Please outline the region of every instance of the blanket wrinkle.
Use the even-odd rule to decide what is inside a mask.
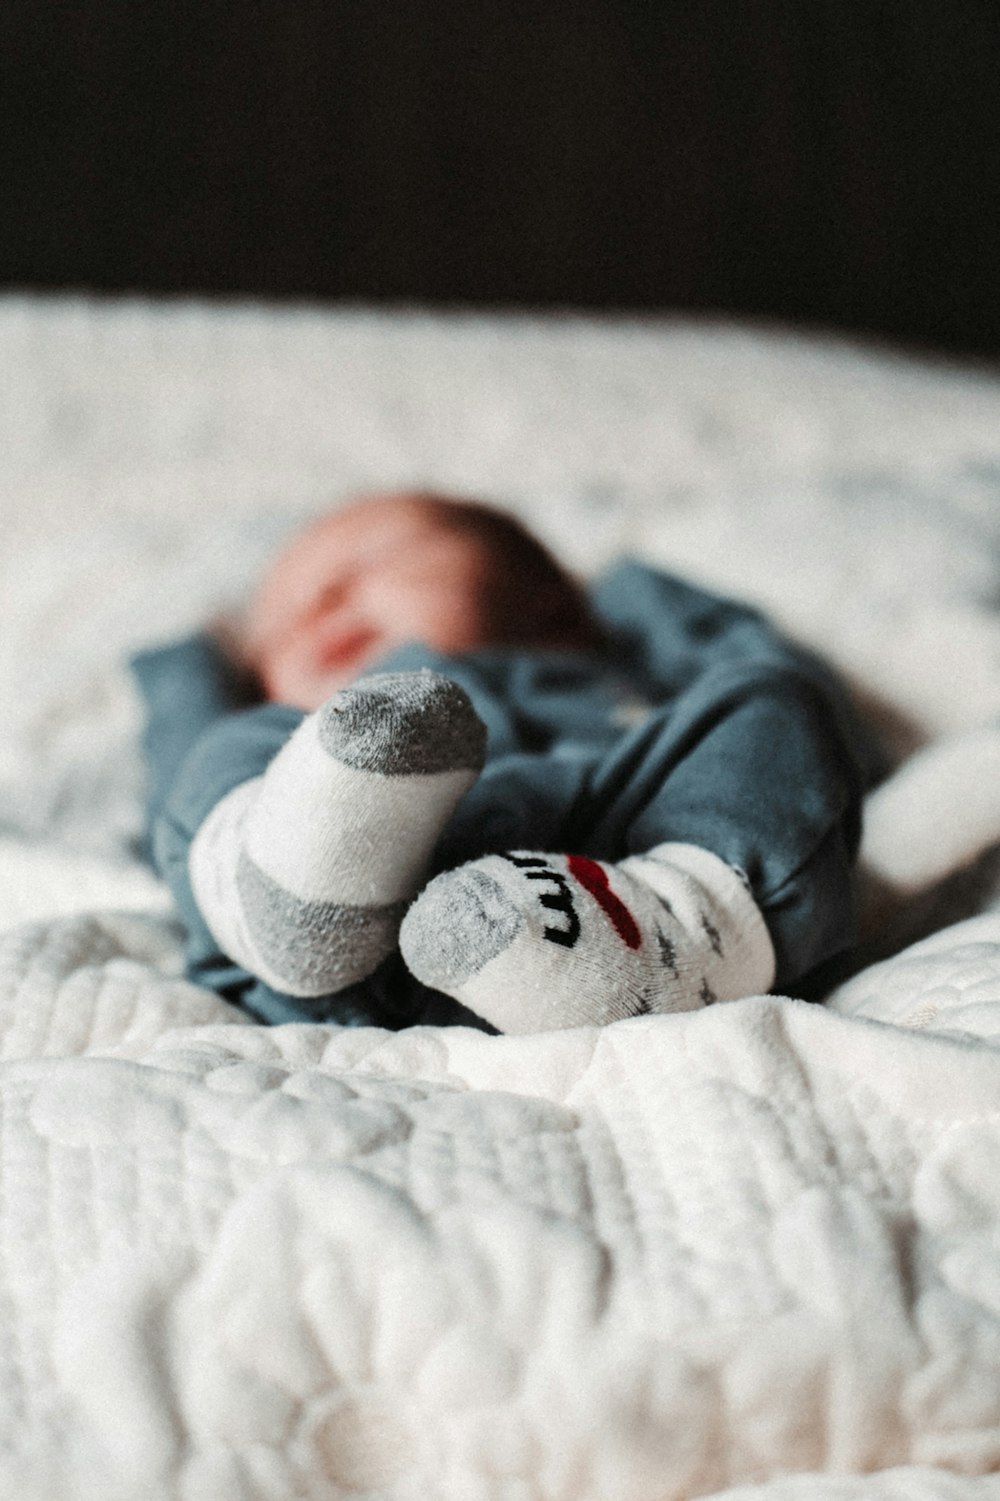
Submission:
[[[19,1004],[44,1023],[46,1058],[10,1057],[0,1075],[7,1141],[38,1144],[63,1251],[45,1275],[60,1292],[46,1304],[56,1349],[73,1348],[91,1288],[119,1286],[104,1236],[136,1247],[127,1295],[101,1297],[112,1327],[88,1341],[87,1375],[97,1383],[80,1408],[87,1443],[99,1441],[130,1360],[144,1369],[132,1401],[179,1414],[187,1476],[224,1473],[249,1444],[285,1454],[285,1484],[321,1471],[404,1496],[409,1473],[460,1475],[548,1473],[556,1495],[577,1471],[557,1465],[545,1399],[572,1369],[577,1419],[558,1431],[585,1469],[644,1501],[650,1467],[668,1444],[678,1501],[782,1460],[813,1472],[922,1462],[984,1472],[1000,1460],[993,1417],[1000,1319],[993,1251],[1000,1051],[965,1034],[907,1029],[869,1014],[894,984],[890,960],[878,985],[850,981],[839,1011],[768,996],[696,1013],[523,1039],[424,1028],[409,1034],[189,1023],[197,988],[157,976],[165,930],[150,918],[57,918],[0,940],[0,967],[20,955]],[[991,983],[998,921],[990,914],[917,947],[934,959],[931,986]],[[120,985],[123,965],[140,1014],[148,1003],[157,1026],[126,1008],[87,1043],[64,999],[87,969],[100,1013],[102,988]],[[170,1431],[149,1420],[120,1465],[152,1487],[173,1464]],[[105,1186],[90,1227],[67,1214],[91,1158]],[[9,1246],[38,1245],[37,1215],[23,1198],[3,1224]],[[141,1308],[184,1327],[163,1365]],[[287,1357],[313,1371],[307,1383],[262,1359],[288,1339],[302,1320]],[[912,1008],[919,955],[898,956]],[[65,1394],[83,1379],[68,1356],[55,1374]],[[636,1431],[627,1460],[614,1436],[621,1423]],[[179,985],[174,1012],[163,1012],[160,989]],[[697,1391],[708,1408],[694,1423],[689,1404]],[[793,1387],[802,1401],[793,1418],[783,1394]],[[168,1266],[189,1266],[181,1291]],[[182,1189],[185,1214],[166,1208]]]

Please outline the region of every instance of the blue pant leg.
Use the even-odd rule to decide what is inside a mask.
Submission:
[[[818,989],[820,971],[856,943],[854,873],[865,772],[841,726],[839,708],[810,674],[788,664],[742,661],[712,668],[603,755],[593,751],[509,755],[492,762],[457,810],[437,852],[438,870],[492,850],[517,847],[581,853],[612,862],[668,841],[692,843],[711,851],[744,872],[768,926],[776,952],[776,989],[802,994]]]
[[[791,666],[742,663],[709,670],[671,705],[630,735],[595,769],[579,828],[585,852],[614,860],[670,840],[702,845],[745,873],[776,947],[776,989],[790,990],[856,942],[854,866],[866,773],[842,730],[839,712],[815,679]]]

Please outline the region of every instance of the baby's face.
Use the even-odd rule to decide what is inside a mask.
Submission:
[[[391,649],[408,641],[418,641],[449,654],[492,644],[504,627],[487,605],[491,573],[505,564],[496,547],[471,531],[449,525],[446,512],[434,497],[406,493],[371,497],[319,521],[293,541],[268,572],[252,604],[248,619],[249,652],[268,697],[311,711]]]

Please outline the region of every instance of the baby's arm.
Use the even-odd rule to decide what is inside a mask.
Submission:
[[[259,701],[260,688],[237,652],[232,651],[227,635],[210,628],[179,641],[137,653],[129,664],[144,703],[143,749],[147,770],[147,809],[150,826],[161,809],[185,759],[202,735],[217,722]]]

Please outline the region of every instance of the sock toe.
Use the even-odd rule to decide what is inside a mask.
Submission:
[[[389,673],[370,676],[340,691],[318,712],[317,731],[320,744],[334,760],[358,770],[394,776],[425,775],[482,768],[485,752],[486,731],[463,688],[452,681],[428,670],[417,673]]]
[[[400,931],[400,950],[410,972],[423,983],[449,993],[476,975],[484,966],[510,946],[522,927],[523,917],[514,901],[494,877],[472,865],[442,874],[429,884],[407,912]]]

